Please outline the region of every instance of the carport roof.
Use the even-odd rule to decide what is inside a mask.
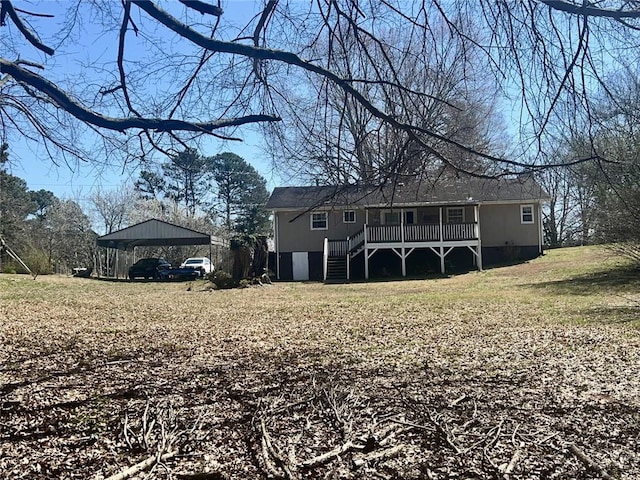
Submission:
[[[132,249],[137,246],[159,246],[182,245],[207,245],[211,244],[211,235],[206,234],[187,228],[176,225],[157,219],[150,219],[106,235],[102,236],[97,239],[97,245],[102,247],[113,248],[124,250]]]

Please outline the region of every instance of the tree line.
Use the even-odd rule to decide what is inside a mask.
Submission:
[[[209,171],[183,149],[200,138],[214,136],[231,142],[241,140],[242,127],[250,124],[260,128],[275,165],[289,177],[302,182],[383,184],[396,181],[436,182],[444,176],[466,174],[485,177],[536,175],[553,197],[545,219],[548,243],[553,246],[612,240],[625,244],[635,237],[632,226],[637,224],[635,139],[633,73],[640,58],[640,9],[636,1],[526,0],[517,2],[428,0],[365,2],[330,0],[320,2],[268,1],[234,19],[214,2],[160,2],[131,0],[115,7],[109,1],[71,2],[55,21],[47,14],[52,4],[40,1],[28,12],[5,0],[0,11],[0,22],[9,34],[0,37],[6,57],[0,58],[0,124],[5,138],[30,138],[47,145],[53,159],[94,158],[140,163],[145,174],[138,186],[149,198],[175,201],[191,214],[201,208],[196,176]],[[165,177],[173,167],[152,163],[157,151],[193,164],[194,169],[177,167],[182,180],[167,184]],[[61,72],[49,58],[81,56],[79,72]],[[93,56],[91,31],[104,42],[112,42],[112,55]],[[227,228],[237,221],[232,204],[216,207]],[[99,148],[100,155],[88,156],[86,148]],[[91,134],[89,145],[77,140]]]
[[[2,144],[0,170],[0,235],[11,249],[36,273],[70,273],[74,267],[92,267],[105,276],[113,272],[115,255],[95,246],[97,237],[151,218],[155,218],[227,239],[249,235],[270,235],[270,217],[263,207],[268,197],[265,179],[243,158],[229,152],[210,157],[202,157],[195,149],[188,149],[162,163],[158,171],[142,170],[134,184],[111,190],[98,189],[82,202],[58,198],[48,190],[29,190],[25,180],[9,173],[8,144]],[[202,247],[140,247],[138,256],[163,256],[173,263],[178,264],[189,256],[209,254]],[[6,255],[0,252],[0,271],[13,272],[21,268]]]
[[[561,134],[547,144],[547,153],[550,162],[559,163],[563,166],[542,170],[536,177],[549,194],[550,202],[545,212],[544,226],[546,244],[552,247],[593,243],[612,243],[629,256],[640,262],[640,133],[638,129],[640,114],[640,78],[635,72],[625,71],[610,79],[608,94],[599,96],[592,112],[592,123],[584,126],[581,132],[569,134]],[[586,158],[590,161],[577,161]]]

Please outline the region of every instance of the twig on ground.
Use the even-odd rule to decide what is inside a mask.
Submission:
[[[477,422],[477,402],[473,398],[474,410],[472,416],[472,418],[463,424],[461,428],[461,432],[465,432],[468,428],[470,426]]]
[[[318,466],[327,463],[337,457],[346,453],[354,451],[362,451],[365,447],[361,445],[357,445],[350,441],[348,441],[340,446],[335,448],[330,451],[307,460],[303,461],[301,465],[302,467],[310,469]]]
[[[276,467],[271,460],[271,455],[269,450],[268,437],[264,435],[264,431],[261,437],[261,443],[263,458],[265,465],[265,469],[267,470],[267,474],[280,479],[282,475]]]
[[[153,455],[142,461],[120,472],[105,479],[106,480],[125,480],[153,466],[159,462],[163,462],[175,456],[179,452],[176,450],[165,453],[159,457],[157,455]]]
[[[569,451],[575,455],[579,460],[589,468],[598,473],[603,479],[608,480],[617,480],[616,478],[607,473],[605,469],[599,465],[578,448],[574,443],[569,446]]]
[[[268,458],[272,457],[277,465],[284,473],[284,477],[291,480],[298,478],[296,470],[296,464],[287,459],[272,443],[266,427],[264,419],[261,419],[261,428],[263,447],[263,454],[265,457],[265,464],[269,464]],[[281,477],[282,475],[278,474],[276,469],[272,466],[267,468],[274,468],[276,475]]]
[[[449,430],[446,424],[442,424],[434,417],[427,413],[428,418],[435,427],[442,437],[446,442],[458,455],[464,452],[460,448],[456,443],[454,437]]]
[[[518,447],[515,451],[509,463],[500,465],[500,470],[506,480],[514,469],[516,465],[519,460],[521,453],[521,451]]]
[[[404,445],[399,445],[383,450],[374,451],[366,454],[360,455],[356,458],[354,458],[353,463],[354,467],[357,468],[361,467],[367,463],[371,461],[387,459],[395,457],[399,455],[405,447]]]
[[[548,441],[559,435],[559,432],[554,432],[556,433],[551,434],[539,441],[535,442],[538,446],[542,445]]]

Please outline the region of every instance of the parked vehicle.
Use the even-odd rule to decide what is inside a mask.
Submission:
[[[167,270],[163,270],[160,272],[162,280],[195,280],[201,277],[201,273],[198,269],[188,268],[171,268]]]
[[[196,269],[200,271],[200,275],[203,276],[214,271],[214,267],[209,258],[205,257],[192,257],[185,260],[180,266],[180,268],[191,268]]]
[[[165,277],[164,273],[171,269],[171,264],[163,258],[144,258],[139,260],[130,267],[128,273],[129,279],[141,278],[152,279],[159,279]]]

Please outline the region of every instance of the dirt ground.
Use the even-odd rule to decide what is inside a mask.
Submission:
[[[592,247],[554,251],[529,263],[444,278],[335,285],[282,283],[239,290],[210,291],[204,283],[107,282],[94,279],[0,275],[0,479],[63,479],[147,478],[170,479],[320,478],[325,479],[533,479],[640,478],[640,278],[603,250]]]

